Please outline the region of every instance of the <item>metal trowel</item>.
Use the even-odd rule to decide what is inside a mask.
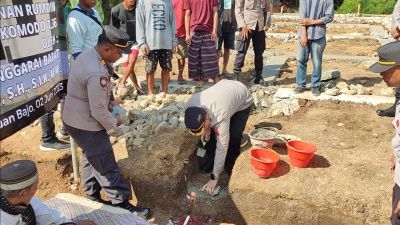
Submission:
[[[204,145],[202,147],[197,149],[197,156],[202,157],[203,158],[206,152],[206,149],[205,151],[204,147],[206,144],[205,140],[202,144]]]

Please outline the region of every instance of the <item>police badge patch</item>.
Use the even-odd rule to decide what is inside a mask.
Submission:
[[[103,76],[101,76],[100,79],[100,83],[101,87],[105,87],[107,84],[107,80],[108,82],[107,77]]]

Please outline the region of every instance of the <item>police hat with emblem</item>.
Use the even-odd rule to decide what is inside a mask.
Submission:
[[[379,47],[377,51],[379,56],[379,60],[369,68],[372,72],[376,73],[380,73],[388,70],[394,67],[395,66],[400,65],[400,41],[394,41],[383,46]]]
[[[5,165],[0,169],[0,188],[4,190],[20,190],[24,188],[28,187],[34,183],[38,180],[38,171],[36,165],[33,161],[27,160],[18,160]]]
[[[129,43],[130,37],[127,33],[110,25],[105,25],[104,28],[103,33],[101,34],[106,41],[112,45],[113,45],[118,48],[125,54],[130,54],[131,52],[131,48],[129,47]]]
[[[207,113],[206,109],[199,107],[190,107],[186,109],[185,114],[185,118],[184,120],[185,124],[189,131],[189,133],[195,136],[199,136],[204,132],[205,128],[205,121],[207,114]]]

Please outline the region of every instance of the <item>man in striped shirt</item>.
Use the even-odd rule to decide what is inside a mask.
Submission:
[[[322,66],[322,57],[326,44],[326,24],[332,22],[334,17],[334,4],[333,0],[300,0],[300,25],[298,31],[298,53],[297,60],[298,62],[296,78],[297,86],[294,90],[294,93],[300,93],[304,91],[306,87],[306,80],[307,62],[309,58],[309,54],[311,53],[311,58],[313,65],[313,70],[311,80],[311,91],[314,96],[320,96],[320,85]]]

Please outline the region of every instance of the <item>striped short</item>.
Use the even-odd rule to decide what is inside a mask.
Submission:
[[[219,69],[218,60],[216,52],[216,43],[211,40],[211,32],[201,31],[195,31],[191,33],[191,44],[188,48],[188,57],[189,65],[188,63],[189,74],[189,78],[194,79],[207,79],[216,77],[219,73]]]

